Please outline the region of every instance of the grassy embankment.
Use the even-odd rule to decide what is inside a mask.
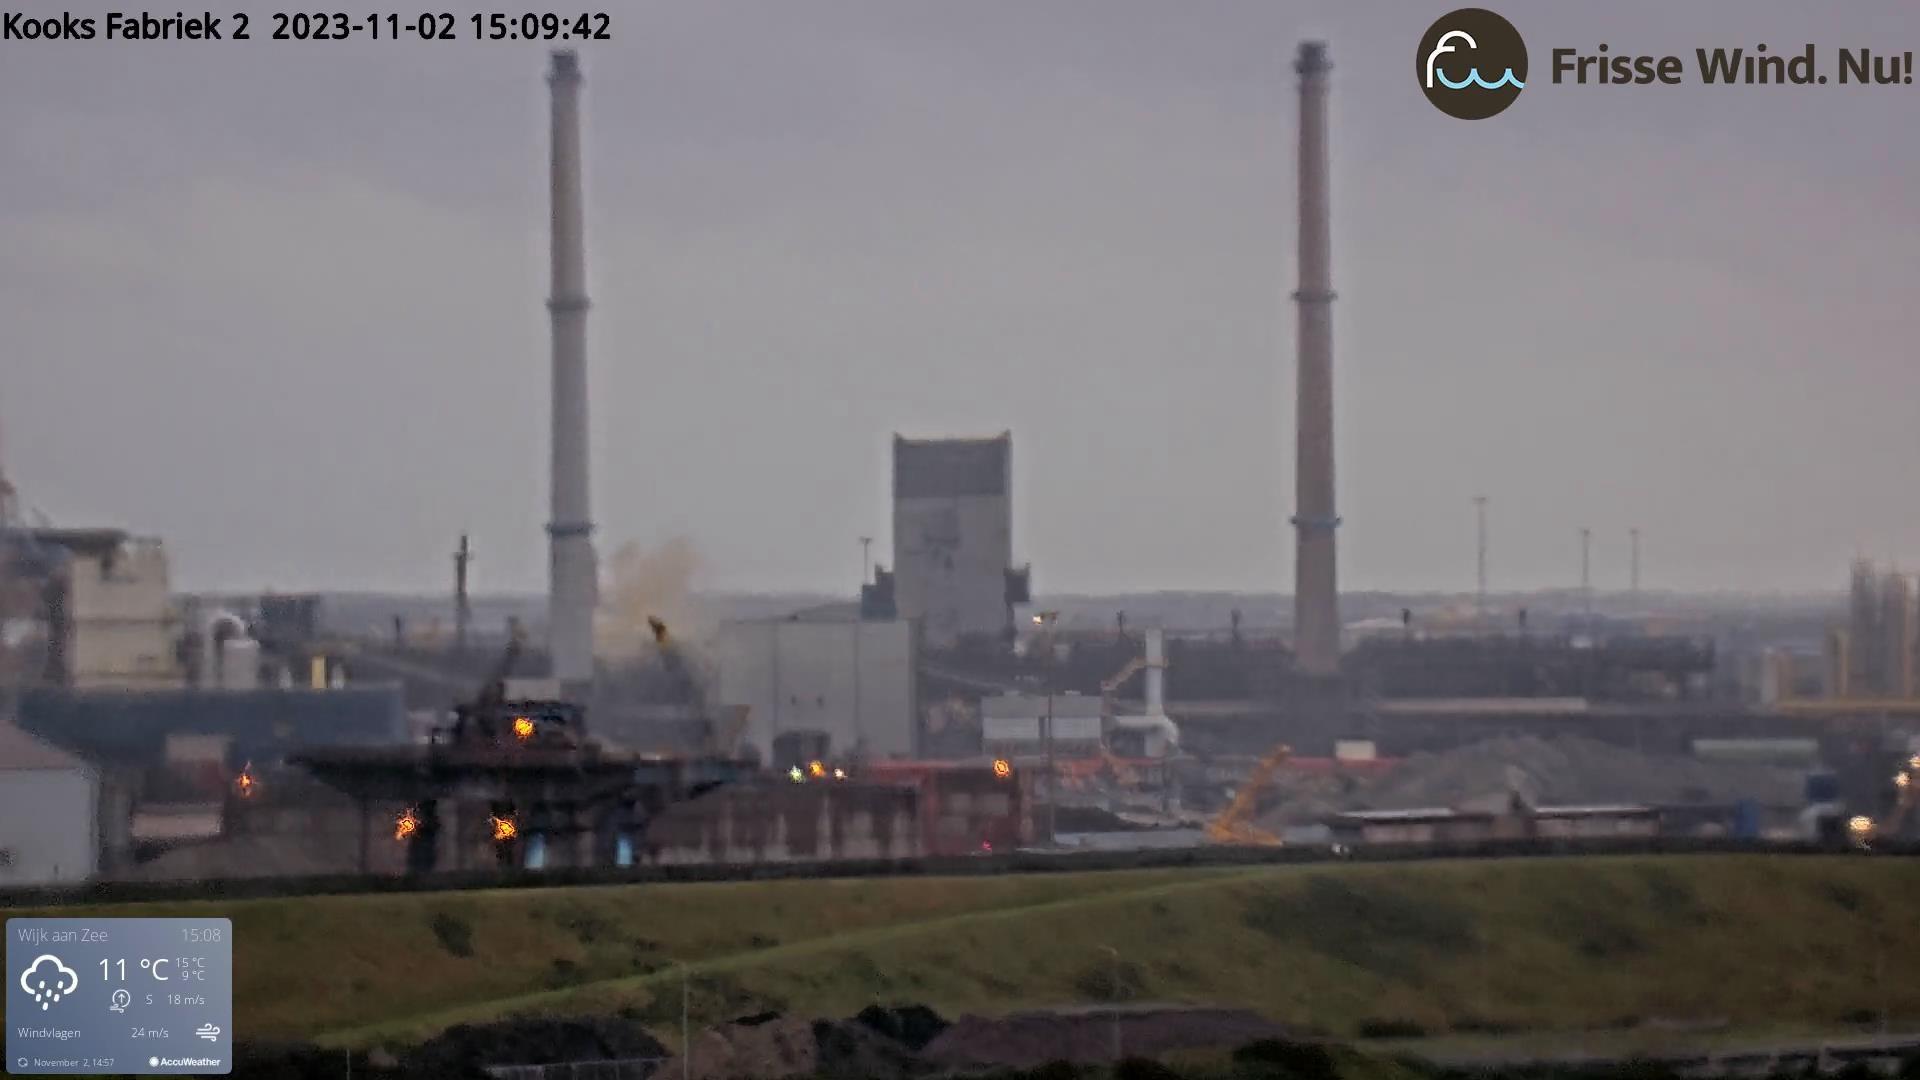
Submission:
[[[101,915],[225,913],[236,923],[236,1030],[244,1037],[316,1038],[346,1044],[411,1041],[457,1022],[520,1012],[622,1012],[669,1030],[678,1024],[684,961],[697,1023],[766,1008],[844,1016],[871,1002],[923,1001],[948,1014],[1112,1000],[1226,1003],[1251,1007],[1301,1028],[1345,1037],[1421,1032],[1458,1038],[1507,1033],[1613,1029],[1660,1023],[1722,1023],[1742,1033],[1834,1030],[1890,1016],[1920,1022],[1920,923],[1909,907],[1920,893],[1920,860],[1712,855],[1337,865],[957,879],[893,879],[646,886],[128,905],[95,909]],[[1116,982],[1108,945],[1122,955]]]

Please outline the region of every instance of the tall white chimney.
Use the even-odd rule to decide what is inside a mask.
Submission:
[[[1145,715],[1157,717],[1165,715],[1164,696],[1165,658],[1163,629],[1151,628],[1145,632],[1144,650],[1146,663],[1145,676]]]
[[[593,676],[593,627],[597,596],[597,562],[593,546],[589,497],[586,317],[589,304],[585,287],[579,105],[581,78],[577,54],[563,49],[551,56],[551,267],[552,393],[549,627],[553,677],[572,693],[582,693]]]
[[[1326,99],[1329,62],[1324,42],[1302,42],[1295,67],[1300,77],[1298,205],[1297,376],[1296,516],[1295,660],[1300,675],[1323,678],[1338,675],[1340,650],[1335,531],[1340,522],[1335,509],[1333,438],[1330,227]]]

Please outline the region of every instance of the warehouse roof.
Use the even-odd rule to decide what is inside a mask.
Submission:
[[[48,770],[86,768],[84,760],[35,737],[9,723],[0,721],[0,771],[17,770]]]

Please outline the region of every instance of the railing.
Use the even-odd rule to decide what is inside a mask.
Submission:
[[[667,1058],[649,1057],[546,1064],[485,1066],[482,1071],[498,1080],[646,1080]]]
[[[1727,853],[1869,857],[1920,857],[1920,842],[1875,840],[1869,853],[1842,841],[1823,842],[1656,836],[1634,837],[1490,839],[1408,844],[1369,844],[1336,850],[1325,845],[1270,847],[1219,845],[1125,851],[1018,851],[1010,853],[720,864],[698,863],[508,871],[480,870],[405,876],[338,874],[299,878],[95,882],[82,885],[0,888],[0,908],[198,899],[213,895],[225,900],[279,896],[698,882],[908,876],[966,876],[1333,862],[1402,862],[1454,858],[1514,858],[1595,855],[1676,855]]]

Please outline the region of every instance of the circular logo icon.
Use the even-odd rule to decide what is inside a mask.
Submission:
[[[1463,7],[1436,20],[1421,37],[1415,60],[1419,83],[1428,100],[1442,112],[1459,119],[1484,119],[1506,110],[1524,88],[1529,69],[1525,43],[1512,24],[1493,11]]]

